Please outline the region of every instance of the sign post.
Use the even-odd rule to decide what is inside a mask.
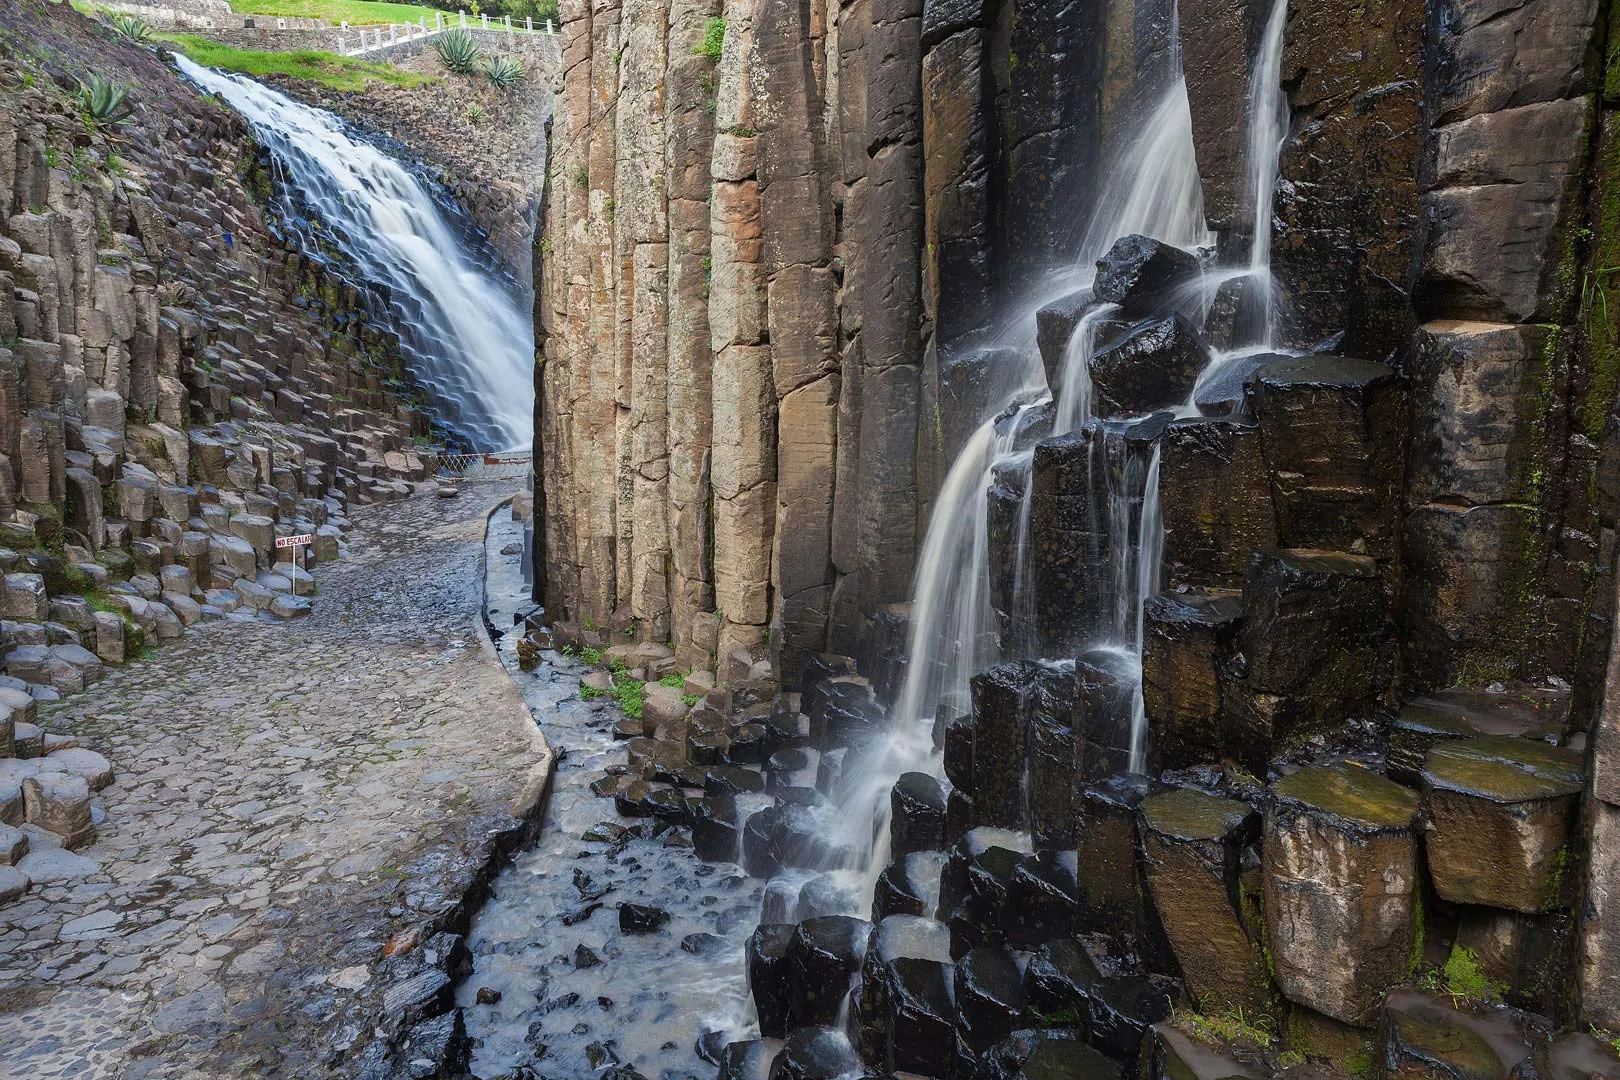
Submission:
[[[298,567],[298,552],[300,547],[312,544],[313,534],[296,534],[291,536],[279,537],[275,540],[276,549],[289,549],[289,562],[294,567]],[[297,595],[296,576],[289,573],[289,582],[292,588],[292,595]]]

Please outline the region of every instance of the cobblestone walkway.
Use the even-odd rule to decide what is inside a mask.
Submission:
[[[77,735],[112,759],[118,782],[102,793],[107,816],[97,843],[75,854],[60,852],[58,874],[0,912],[0,1078],[320,1076],[338,1052],[370,1038],[382,945],[398,930],[419,926],[459,902],[495,831],[530,811],[539,794],[548,755],[517,692],[476,632],[483,514],[504,489],[477,484],[452,501],[427,497],[358,511],[350,556],[319,572],[315,615],[292,625],[214,623],[45,714],[47,729]]]

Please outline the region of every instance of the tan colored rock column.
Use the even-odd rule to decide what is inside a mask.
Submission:
[[[711,209],[712,263],[709,311],[713,357],[712,413],[713,550],[715,608],[723,618],[717,650],[721,658],[735,648],[752,648],[762,642],[770,614],[770,560],[775,517],[775,397],[766,327],[760,194],[755,151],[755,92],[748,75],[755,63],[752,2],[745,1],[725,4],[726,35],[717,80],[717,129]]]
[[[675,0],[670,9],[664,105],[669,229],[667,359],[668,456],[667,523],[669,542],[671,634],[679,669],[708,669],[714,660],[694,647],[693,618],[714,607],[713,574],[710,558],[711,333],[709,315],[711,256],[711,157],[715,150],[715,117],[718,107],[715,61],[696,52],[711,19],[720,15],[721,0]],[[745,171],[733,160],[720,169],[729,175],[752,174],[751,162]]]

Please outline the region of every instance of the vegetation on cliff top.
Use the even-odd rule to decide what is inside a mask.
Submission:
[[[432,27],[435,14],[442,10],[431,5],[389,2],[382,0],[232,0],[232,11],[237,14],[321,19],[333,23],[347,22],[352,25],[371,25],[395,23],[415,23],[425,17]],[[443,11],[447,18],[453,17],[453,12]]]
[[[385,63],[363,61],[317,50],[274,52],[234,48],[191,34],[163,34],[163,38],[172,43],[194,61],[205,66],[256,76],[282,75],[318,84],[333,90],[362,90],[374,82],[410,88],[431,82],[433,77],[404,70]]]

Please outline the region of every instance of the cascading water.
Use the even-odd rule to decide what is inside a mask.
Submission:
[[[1251,237],[1246,279],[1255,297],[1251,324],[1256,346],[1269,350],[1274,343],[1274,302],[1271,272],[1271,230],[1273,203],[1281,152],[1289,130],[1289,107],[1280,81],[1287,16],[1287,0],[1274,0],[1251,81],[1247,141],[1249,202],[1255,209],[1250,221]]]
[[[176,54],[179,70],[204,90],[218,95],[247,120],[301,199],[333,230],[364,281],[385,288],[414,379],[426,390],[437,419],[477,450],[526,448],[532,440],[533,329],[525,308],[486,270],[452,228],[422,182],[379,149],[350,137],[335,116],[292,100],[252,80],[206,68]],[[288,202],[289,217],[298,215]]]

